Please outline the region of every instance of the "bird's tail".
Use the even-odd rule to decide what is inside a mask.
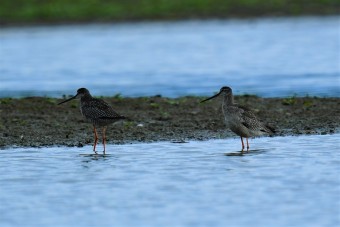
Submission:
[[[99,119],[107,119],[110,120],[108,119],[115,120],[127,120],[132,121],[132,119],[131,118],[120,115],[112,117],[99,117]]]
[[[273,135],[277,133],[277,129],[276,129],[270,125],[266,124],[268,125],[265,125],[266,130],[269,135]]]

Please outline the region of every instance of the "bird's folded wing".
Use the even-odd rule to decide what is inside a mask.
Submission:
[[[86,118],[90,118],[107,119],[121,119],[125,118],[113,110],[113,108],[108,104],[102,100],[98,99],[94,99],[96,100],[90,100],[92,101],[87,103],[83,106],[82,107],[82,112]]]

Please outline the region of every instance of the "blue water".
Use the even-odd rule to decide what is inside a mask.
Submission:
[[[175,97],[185,95],[210,95],[224,85],[231,86],[236,94],[251,93],[266,97],[295,95],[340,96],[339,88],[340,80],[340,47],[339,16],[326,17],[268,18],[263,19],[162,22],[80,25],[44,27],[12,28],[1,28],[0,33],[0,97],[8,96],[17,97],[37,95],[59,97],[64,94],[74,94],[79,87],[86,87],[95,95],[113,95],[120,93],[124,96],[146,96],[160,94],[164,96]]]
[[[54,147],[50,148],[21,148],[0,150],[0,226],[7,226],[234,226],[291,226],[308,227],[315,226],[332,227],[340,225],[340,172],[339,133],[335,135],[261,138],[250,140],[252,151],[243,155],[239,152],[240,144],[239,138],[185,143],[180,144],[167,142],[146,144],[108,145],[108,156],[99,155],[93,156],[91,146],[80,148]]]

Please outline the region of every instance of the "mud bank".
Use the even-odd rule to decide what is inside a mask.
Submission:
[[[233,133],[225,129],[221,110],[220,99],[200,104],[199,102],[204,97],[184,97],[173,99],[157,96],[153,97],[128,98],[116,97],[103,97],[117,112],[132,119],[130,120],[122,121],[108,127],[107,134],[107,142],[111,144],[118,144],[140,142],[167,141],[180,142],[188,140],[203,140],[219,138],[235,137]],[[6,98],[0,99],[0,148],[17,146],[24,147],[49,146],[82,146],[93,143],[92,125],[84,120],[79,111],[79,104],[77,100],[58,106],[57,103],[63,99],[33,97],[18,99]],[[263,98],[248,95],[244,96],[235,96],[235,102],[252,108],[259,118],[277,129],[277,136],[307,134],[328,134],[340,131],[340,98],[319,98],[315,97],[291,98]]]

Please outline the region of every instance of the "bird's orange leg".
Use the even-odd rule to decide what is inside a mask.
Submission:
[[[244,138],[240,137],[241,138],[242,148],[242,152],[244,149],[244,144],[243,139]]]
[[[94,146],[93,150],[95,153],[96,154],[97,154],[96,149],[95,151],[97,143],[98,139],[97,130],[96,132],[96,128],[94,125]]]
[[[103,127],[103,143],[104,149],[103,153],[105,156],[105,149],[106,135],[106,127]]]
[[[250,147],[249,148],[248,138],[246,138],[247,146],[247,151],[248,151]]]

